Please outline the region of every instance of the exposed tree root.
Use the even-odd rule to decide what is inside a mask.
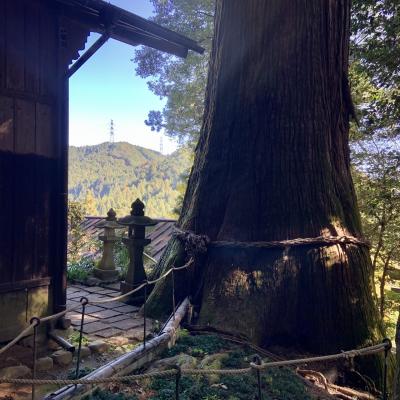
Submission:
[[[187,324],[182,326],[187,329],[194,334],[208,334],[210,333],[215,334],[226,340],[239,344],[248,346],[260,354],[265,356],[274,361],[280,361],[284,359],[276,355],[254,344],[249,341],[243,336],[237,336],[229,332],[221,330],[217,328],[211,326],[207,326],[191,325]]]
[[[339,386],[328,382],[324,375],[318,371],[302,369],[296,369],[297,373],[301,376],[310,381],[314,383],[317,387],[322,388],[328,392],[329,394],[334,396],[337,398],[347,400],[352,400],[356,398],[360,400],[376,400],[377,398],[373,395],[369,393],[360,391],[346,387]]]

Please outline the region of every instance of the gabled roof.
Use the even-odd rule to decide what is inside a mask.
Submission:
[[[152,241],[150,244],[144,251],[156,260],[159,261],[165,250],[169,241],[173,234],[175,225],[177,221],[172,219],[164,219],[154,219],[158,222],[155,226],[148,229],[149,233],[145,236]],[[86,216],[80,225],[83,232],[88,236],[95,239],[104,230],[96,226],[100,221],[104,220],[104,217]],[[122,230],[116,233],[120,236]]]
[[[194,41],[186,37],[168,29],[164,28],[157,24],[125,10],[101,0],[50,0],[55,2],[61,9],[62,13],[73,20],[77,20],[91,31],[110,35],[110,37],[131,45],[144,45],[181,57],[186,57],[189,49],[198,53],[203,53],[204,49]]]

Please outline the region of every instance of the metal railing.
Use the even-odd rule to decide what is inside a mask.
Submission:
[[[67,308],[60,312],[42,318],[36,317],[32,317],[30,321],[30,325],[24,329],[11,341],[6,345],[0,349],[0,355],[8,350],[23,338],[33,333],[33,362],[32,379],[28,380],[32,386],[32,399],[34,400],[35,396],[35,384],[42,384],[36,378],[37,342],[37,331],[40,324],[56,320],[64,316],[69,312],[78,310],[81,306],[81,319],[79,333],[77,357],[75,372],[75,380],[78,380],[80,372],[81,356],[82,344],[86,310],[87,304],[102,304],[122,300],[143,289],[144,289],[144,303],[142,308],[143,312],[143,346],[146,347],[147,326],[146,321],[146,313],[147,287],[167,278],[170,274],[172,278],[172,311],[173,319],[175,319],[176,302],[175,299],[175,280],[174,271],[182,271],[192,266],[195,260],[191,259],[181,267],[173,267],[158,278],[154,280],[146,280],[134,289],[120,296],[102,300],[91,300],[86,297],[80,298],[80,305]],[[7,383],[3,380],[0,380],[0,383]],[[8,383],[18,383],[10,380]]]
[[[391,341],[385,338],[382,343],[364,348],[352,350],[330,355],[290,360],[264,362],[257,354],[247,368],[233,369],[183,369],[178,366],[172,369],[133,375],[104,378],[48,379],[26,379],[0,378],[0,383],[25,384],[31,384],[34,394],[34,386],[38,385],[55,384],[59,385],[80,384],[88,385],[114,383],[126,383],[159,377],[164,378],[171,377],[175,377],[175,398],[179,400],[180,390],[180,382],[182,376],[227,375],[238,375],[255,374],[257,378],[257,387],[258,399],[262,400],[262,373],[269,368],[291,366],[315,362],[328,361],[343,359],[351,359],[358,356],[363,356],[384,353],[384,375],[383,400],[388,400],[387,383],[387,360],[391,347]]]
[[[0,349],[0,355],[10,348],[21,339],[33,332],[33,370],[31,379],[19,378],[0,378],[0,383],[21,384],[32,385],[32,400],[35,400],[35,386],[48,384],[65,385],[71,384],[75,385],[82,384],[87,385],[111,383],[124,383],[157,377],[175,377],[175,399],[179,400],[181,376],[186,375],[196,376],[203,375],[234,375],[255,374],[257,378],[257,387],[258,399],[262,400],[262,393],[261,380],[262,372],[269,368],[288,366],[292,366],[314,362],[329,361],[341,359],[351,359],[358,357],[375,354],[384,353],[383,379],[383,400],[388,400],[387,380],[388,366],[388,355],[392,346],[390,339],[384,339],[382,343],[364,348],[345,351],[337,354],[299,359],[265,362],[257,354],[247,368],[235,369],[182,369],[178,366],[173,369],[134,375],[109,377],[105,378],[79,378],[80,370],[82,343],[86,308],[87,304],[102,304],[123,299],[144,288],[143,321],[143,347],[146,348],[146,313],[147,287],[171,276],[172,282],[171,300],[172,304],[172,317],[175,321],[176,300],[175,295],[175,271],[182,271],[192,266],[195,260],[191,259],[181,267],[173,267],[158,278],[151,281],[147,280],[134,289],[120,296],[102,300],[90,300],[84,296],[80,300],[81,305],[68,308],[61,312],[42,318],[32,317],[29,325],[7,345]],[[60,318],[69,312],[77,309],[82,306],[82,313],[79,334],[77,358],[75,372],[75,379],[36,379],[37,339],[37,332],[39,325]]]

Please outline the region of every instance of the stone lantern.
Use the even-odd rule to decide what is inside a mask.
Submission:
[[[128,226],[128,238],[124,238],[123,242],[128,248],[130,260],[125,282],[121,282],[121,292],[126,293],[141,285],[146,278],[143,262],[143,257],[144,247],[152,241],[145,238],[145,230],[146,226],[153,226],[157,224],[157,222],[144,215],[144,210],[145,206],[140,199],[136,199],[131,208],[131,212],[129,216],[119,219],[118,222],[121,225]],[[140,303],[143,299],[143,294],[139,292],[129,301],[133,303]]]
[[[117,222],[116,215],[115,211],[111,208],[107,214],[107,218],[103,220],[96,224],[96,228],[104,228],[104,233],[101,235],[99,235],[99,240],[103,242],[103,253],[102,258],[98,266],[94,270],[94,275],[98,278],[104,281],[114,281],[118,280],[118,276],[119,274],[115,267],[114,258],[114,244],[118,239],[115,234],[115,229],[122,228]]]

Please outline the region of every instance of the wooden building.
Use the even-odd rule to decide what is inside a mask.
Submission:
[[[68,78],[102,45],[110,38],[134,45],[143,44],[184,58],[190,50],[201,53],[202,49],[194,41],[157,25],[138,16],[99,0],[0,0],[0,320],[0,342],[10,340],[25,326],[32,316],[44,316],[64,309],[66,300],[67,185],[68,135]],[[83,49],[90,31],[101,33],[100,39],[79,58],[78,51]]]

